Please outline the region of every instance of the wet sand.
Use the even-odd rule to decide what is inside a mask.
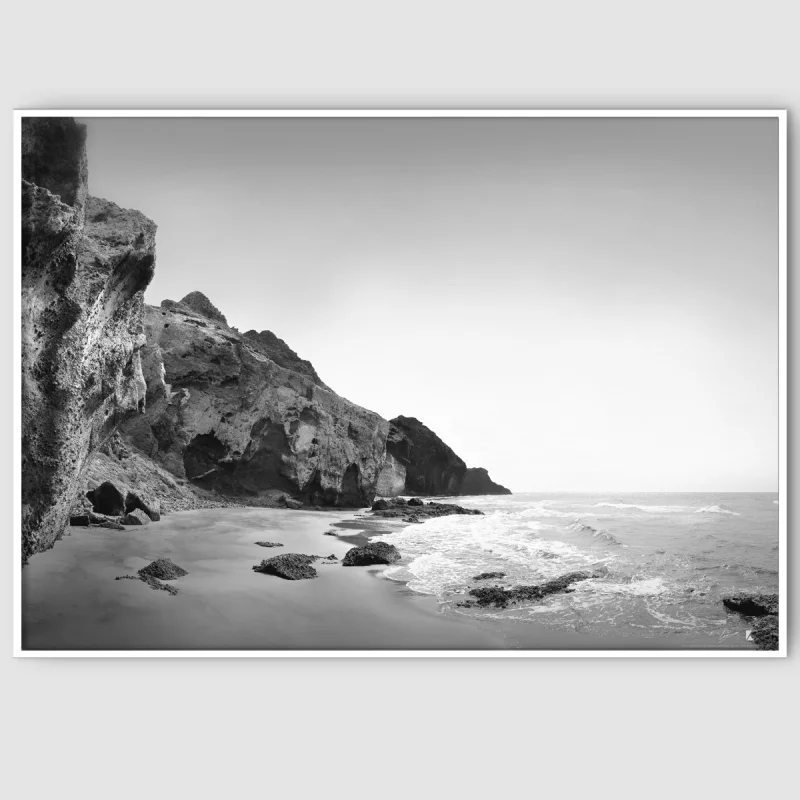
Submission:
[[[480,649],[505,647],[503,636],[439,614],[435,602],[379,577],[381,567],[351,567],[317,562],[318,579],[292,582],[251,570],[264,559],[287,551],[341,558],[352,545],[323,534],[336,521],[352,517],[356,512],[305,512],[271,509],[225,509],[173,513],[153,525],[127,528],[124,532],[76,528],[50,551],[34,556],[23,572],[23,648],[32,650],[225,649],[235,650],[310,649]],[[190,574],[171,583],[180,590],[177,596],[153,590],[141,581],[115,580],[115,576],[131,574],[160,556],[170,558]],[[284,548],[264,548],[254,544],[258,540],[283,542]]]

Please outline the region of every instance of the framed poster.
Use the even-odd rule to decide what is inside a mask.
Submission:
[[[785,656],[786,526],[786,117],[784,111],[42,111],[16,112],[16,400],[16,656],[480,655],[485,656]]]

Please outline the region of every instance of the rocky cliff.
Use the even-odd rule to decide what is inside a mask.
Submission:
[[[460,485],[467,468],[465,462],[431,430],[417,419],[412,417],[398,416],[390,421],[391,427],[387,445],[387,452],[406,469],[405,489],[406,493],[425,495],[458,495]]]
[[[145,307],[144,373],[147,381],[147,413],[124,426],[124,434],[137,449],[180,478],[227,497],[263,498],[276,489],[309,504],[358,507],[371,504],[383,474],[383,485],[389,485],[400,469],[386,471],[384,459],[389,423],[376,414],[341,398],[323,383],[310,363],[301,359],[288,345],[269,331],[240,333],[227,325],[225,318],[202,293],[194,292],[179,302],[165,300],[160,307]]]
[[[492,481],[486,469],[478,467],[479,468],[468,468],[463,478],[460,488],[460,495],[512,494],[510,490]]]
[[[52,546],[66,525],[75,496],[81,491],[88,457],[99,448],[122,420],[145,409],[145,384],[139,356],[145,341],[142,324],[143,291],[154,275],[156,225],[141,214],[89,196],[85,127],[68,118],[27,118],[22,125],[22,177],[21,362],[22,384],[22,518],[23,558]]]
[[[391,473],[390,464],[396,464],[405,469],[405,483],[402,489],[391,492],[380,492],[386,496],[393,494],[416,494],[433,496],[495,494],[511,494],[510,490],[493,482],[484,468],[468,468],[463,460],[430,429],[416,418],[400,416],[390,420],[390,431],[387,443],[387,472]],[[395,486],[400,477],[395,475]]]

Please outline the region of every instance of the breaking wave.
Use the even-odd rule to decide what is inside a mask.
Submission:
[[[614,545],[621,545],[621,542],[609,532],[602,529],[597,529],[579,520],[577,520],[566,527],[570,530],[591,534],[593,538],[600,539]]]
[[[695,513],[709,513],[726,514],[734,516],[740,516],[739,513],[731,510],[719,505],[712,505],[698,509]]]

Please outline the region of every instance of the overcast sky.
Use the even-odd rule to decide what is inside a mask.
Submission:
[[[146,214],[158,223],[156,275],[145,299],[153,305],[200,289],[243,331],[270,329],[314,365],[325,382],[348,399],[385,416],[416,416],[442,437],[471,466],[486,466],[494,479],[517,491],[776,491],[778,446],[778,210],[777,121],[761,119],[715,120],[670,119],[386,120],[87,119],[90,192]]]

